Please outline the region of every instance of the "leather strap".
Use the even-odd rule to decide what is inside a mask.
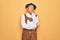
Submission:
[[[25,23],[27,23],[27,20],[32,21],[33,21],[33,19],[26,16],[26,14],[24,14],[25,16]]]

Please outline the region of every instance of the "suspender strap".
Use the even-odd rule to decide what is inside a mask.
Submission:
[[[26,16],[26,14],[24,14],[25,16],[25,23],[27,23],[27,20],[32,21],[33,21],[33,19]]]

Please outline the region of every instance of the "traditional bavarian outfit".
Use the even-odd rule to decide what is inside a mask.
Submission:
[[[28,13],[24,14],[22,14],[21,19],[21,24],[23,29],[22,36],[22,40],[37,40],[37,34],[36,30],[37,26],[36,24],[38,23],[38,16],[33,13],[32,14]]]

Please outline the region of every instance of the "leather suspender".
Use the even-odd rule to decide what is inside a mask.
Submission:
[[[24,14],[25,16],[25,23],[27,23],[27,20],[32,21],[33,21],[33,19],[26,16],[26,14]]]

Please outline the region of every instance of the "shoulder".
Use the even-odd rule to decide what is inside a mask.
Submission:
[[[21,16],[27,15],[25,14],[21,14]]]
[[[25,14],[21,14],[21,17],[24,17]]]

